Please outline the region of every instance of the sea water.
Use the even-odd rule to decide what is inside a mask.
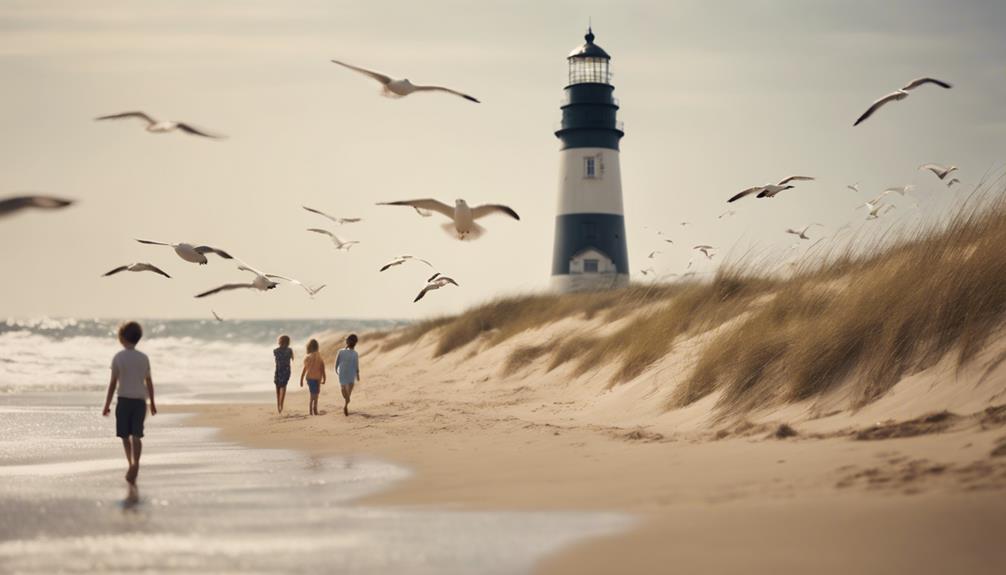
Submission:
[[[364,495],[385,489],[411,472],[393,463],[365,457],[314,458],[291,450],[253,449],[219,440],[215,430],[187,425],[185,415],[163,414],[148,419],[139,489],[129,489],[123,479],[125,463],[121,445],[114,435],[114,419],[100,417],[111,357],[119,347],[114,338],[115,320],[45,320],[0,322],[0,573],[527,573],[543,555],[585,537],[622,530],[630,520],[618,514],[562,512],[491,512],[447,510],[430,507],[370,507],[353,503]],[[141,348],[151,356],[160,405],[223,401],[272,400],[272,350],[277,334],[288,333],[299,348],[310,335],[331,330],[340,333],[392,327],[394,322],[360,321],[147,321]]]

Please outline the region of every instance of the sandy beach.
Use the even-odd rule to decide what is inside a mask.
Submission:
[[[1006,558],[1000,535],[1006,531],[1006,409],[1002,407],[1006,385],[1000,351],[993,346],[962,370],[945,361],[906,378],[880,400],[858,410],[842,409],[840,396],[732,418],[714,409],[714,396],[677,411],[663,409],[658,384],[686,366],[693,346],[685,345],[629,383],[611,387],[603,369],[579,377],[561,368],[548,372],[544,360],[509,376],[500,371],[506,357],[516,346],[557,336],[569,329],[614,329],[595,320],[568,320],[522,334],[494,347],[478,341],[433,360],[434,335],[385,353],[365,337],[360,345],[363,379],[354,396],[351,417],[344,417],[334,384],[323,390],[320,417],[306,416],[306,393],[293,387],[283,417],[270,404],[216,405],[180,408],[197,413],[196,424],[220,427],[223,437],[253,446],[293,448],[319,455],[366,454],[410,467],[415,475],[363,501],[368,505],[429,506],[477,510],[603,510],[629,513],[639,519],[636,527],[614,537],[582,542],[538,565],[539,573],[772,572],[995,573]]]

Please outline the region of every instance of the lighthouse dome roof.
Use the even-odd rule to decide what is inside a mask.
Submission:
[[[590,28],[584,37],[585,43],[571,51],[567,58],[597,58],[610,59],[609,54],[601,47],[594,43],[595,36]]]

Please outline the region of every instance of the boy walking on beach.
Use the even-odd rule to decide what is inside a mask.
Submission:
[[[346,339],[346,348],[340,350],[337,355],[335,365],[335,369],[339,378],[341,391],[344,398],[344,415],[348,417],[348,406],[355,383],[360,380],[359,362],[358,353],[354,350],[358,340],[357,334],[350,334]]]
[[[320,386],[326,383],[327,378],[324,361],[319,352],[319,345],[316,339],[311,339],[307,345],[307,355],[304,360],[304,365],[300,380],[300,386],[303,387],[306,378],[310,394],[309,409],[309,415],[319,415],[318,410],[318,400],[320,392]]]
[[[147,404],[145,400],[149,397],[151,415],[157,415],[149,359],[145,354],[135,349],[142,336],[142,327],[136,322],[131,321],[121,325],[118,331],[118,339],[123,348],[113,358],[111,365],[111,376],[102,415],[108,416],[113,395],[118,387],[118,397],[116,405],[116,435],[122,439],[128,466],[125,480],[134,486],[138,475]]]

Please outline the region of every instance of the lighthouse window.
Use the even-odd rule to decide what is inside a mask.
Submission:
[[[596,164],[596,158],[592,157],[585,157],[584,160],[584,177],[592,179],[597,177]]]
[[[596,259],[583,259],[583,273],[599,273],[599,261]]]

